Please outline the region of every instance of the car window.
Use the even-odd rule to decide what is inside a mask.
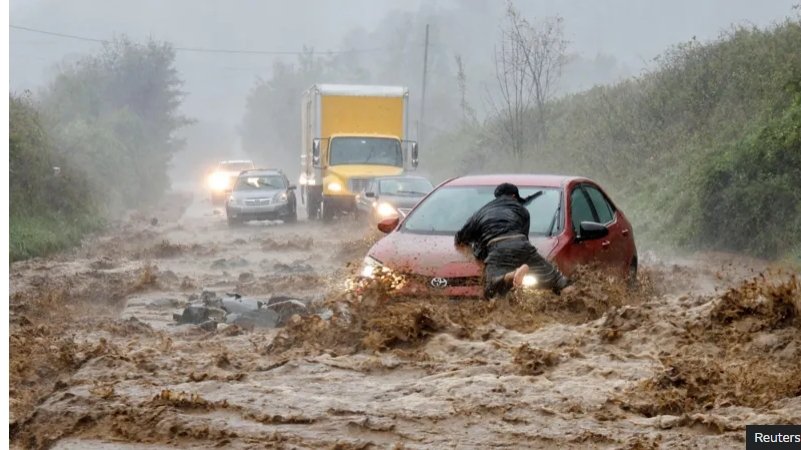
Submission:
[[[433,186],[428,180],[421,178],[413,178],[392,178],[379,180],[378,182],[381,193],[387,195],[410,196],[421,196],[426,194],[433,190]]]
[[[597,221],[593,213],[592,208],[583,191],[580,187],[575,187],[571,194],[571,214],[573,229],[577,231],[580,229],[580,223],[583,221]]]
[[[240,176],[237,180],[237,182],[234,188],[235,191],[254,190],[266,190],[285,189],[287,186],[283,177],[279,175],[261,175],[257,176]]]
[[[404,223],[404,230],[415,232],[438,234],[454,234],[461,228],[471,215],[494,198],[494,192],[495,186],[486,186],[466,187],[444,187],[435,191],[421,203],[415,209]],[[540,190],[544,193],[527,205],[531,219],[529,233],[533,235],[547,235],[550,231],[553,219],[557,212],[560,201],[560,190],[551,188],[520,187],[520,193],[523,198]]]
[[[557,215],[560,210],[561,195],[560,190],[552,189],[542,189],[543,194],[538,197],[526,206],[530,215],[530,234],[555,234],[559,232],[561,228],[561,220]],[[521,189],[521,196],[525,197],[532,194],[538,190]]]
[[[403,155],[400,147],[400,143],[395,139],[387,138],[361,138],[339,137],[331,140],[329,152],[329,164],[333,166],[337,165],[360,164],[388,165],[393,166],[403,167]]]
[[[583,189],[587,192],[598,215],[599,222],[605,224],[611,222],[613,219],[613,212],[611,207],[602,193],[593,186],[585,185]]]
[[[394,179],[389,180],[382,180],[378,183],[379,185],[379,193],[387,195],[395,195],[397,192],[400,186],[398,181]]]

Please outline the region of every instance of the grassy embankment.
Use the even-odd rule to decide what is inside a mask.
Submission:
[[[657,59],[657,68],[641,76],[558,99],[549,105],[547,139],[530,143],[524,162],[514,162],[486,149],[504,147],[491,131],[499,124],[492,121],[445,136],[431,146],[437,149],[428,162],[440,169],[440,175],[482,171],[549,172],[581,174],[602,182],[632,219],[641,247],[663,246],[672,248],[725,250],[801,262],[801,131],[801,22],[790,20],[769,29],[735,28],[714,41],[704,44],[694,41],[674,47]]]

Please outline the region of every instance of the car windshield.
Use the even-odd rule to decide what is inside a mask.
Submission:
[[[241,171],[250,169],[254,168],[252,163],[248,162],[226,162],[220,164],[220,170],[225,171]]]
[[[433,186],[428,180],[421,178],[391,178],[379,180],[379,193],[383,195],[412,196],[421,196],[426,194],[433,190]]]
[[[358,138],[340,137],[332,139],[331,143],[329,163],[333,166],[340,165],[367,164],[396,166],[403,167],[403,160],[400,145],[396,139],[386,138]]]
[[[464,224],[474,212],[493,199],[495,186],[458,186],[456,187],[445,187],[437,190],[424,200],[404,222],[403,229],[411,232],[435,234],[455,234]],[[553,223],[560,203],[560,190],[554,188],[520,187],[520,195],[524,197],[541,190],[543,194],[532,201],[527,207],[531,217],[529,234],[534,235],[549,235],[553,227],[555,232],[560,223]]]
[[[266,190],[285,189],[286,187],[283,177],[279,175],[258,175],[254,176],[240,176],[237,180],[237,182],[234,188],[235,191],[262,190]]]

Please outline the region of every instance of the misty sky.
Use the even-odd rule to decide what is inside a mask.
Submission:
[[[451,23],[448,29],[461,31],[462,36],[443,36],[437,45],[453,46],[445,51],[463,54],[468,67],[492,66],[492,50],[505,3],[491,0],[340,0],[247,1],[239,0],[10,0],[10,23],[15,25],[103,39],[124,33],[136,40],[151,37],[172,42],[175,46],[259,50],[296,51],[307,45],[321,51],[339,49],[346,34],[357,28],[371,33],[385,16],[395,11],[446,10]],[[702,40],[712,39],[733,23],[764,26],[796,14],[791,7],[800,0],[684,0],[662,1],[626,0],[518,0],[516,4],[526,17],[562,15],[571,51],[590,59],[601,53],[614,58],[627,75],[639,73],[657,55],[671,45],[696,37]],[[242,117],[245,97],[257,76],[268,77],[273,60],[282,56],[259,55],[229,55],[181,52],[177,57],[177,67],[185,81],[186,97],[184,111],[202,124],[213,123],[232,137]],[[99,44],[43,35],[12,29],[10,33],[10,89],[17,92],[26,89],[36,90],[53,76],[57,63],[97,49]],[[362,48],[374,48],[374,43],[362,42]],[[420,63],[399,60],[398,64]]]

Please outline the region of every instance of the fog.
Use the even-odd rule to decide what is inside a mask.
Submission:
[[[453,55],[463,56],[471,103],[481,112],[484,86],[492,82],[493,71],[492,56],[505,6],[503,2],[486,0],[458,1],[426,1],[348,0],[343,2],[315,1],[206,1],[184,0],[165,1],[51,0],[11,0],[10,25],[94,39],[108,39],[124,34],[135,40],[157,39],[167,41],[180,48],[277,52],[298,52],[307,46],[319,52],[351,50],[360,63],[373,72],[369,79],[356,81],[400,83],[410,86],[414,110],[420,94],[424,21],[431,24],[429,103],[456,94],[442,89],[455,75]],[[562,93],[585,89],[597,83],[608,83],[643,72],[669,46],[694,38],[705,42],[734,24],[768,25],[790,15],[794,0],[764,2],[719,0],[699,2],[689,0],[661,2],[577,0],[573,1],[540,0],[520,2],[516,5],[527,18],[561,15],[572,63],[566,67],[558,91]],[[275,61],[295,62],[295,54],[249,54],[178,50],[175,64],[185,84],[184,113],[198,122],[182,131],[189,140],[179,159],[218,152],[221,157],[243,156],[238,128],[242,121],[247,94],[257,79],[269,79]],[[97,50],[100,43],[15,29],[10,29],[10,90],[16,92],[41,89],[57,72],[59,65]],[[392,38],[418,48],[399,54],[408,60],[382,58],[383,49],[392,50]],[[377,74],[399,74],[397,80]],[[436,123],[437,117],[431,117],[432,126],[448,126]],[[400,22],[401,28],[385,29]]]

